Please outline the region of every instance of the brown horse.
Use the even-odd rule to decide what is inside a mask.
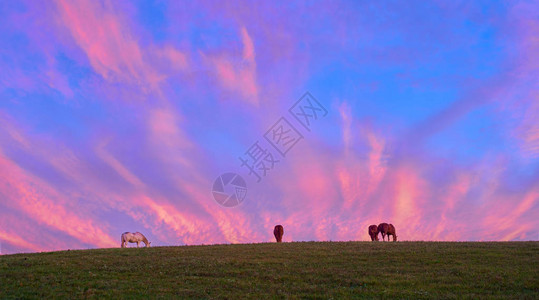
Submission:
[[[378,235],[378,227],[375,225],[370,225],[368,229],[368,232],[371,238],[371,241],[377,241],[379,240]]]
[[[394,226],[391,224],[386,223],[382,223],[378,225],[378,232],[382,234],[383,239],[383,241],[386,235],[387,235],[389,242],[389,235],[392,235],[393,237],[393,241],[397,241],[396,231]]]
[[[276,225],[274,229],[274,235],[278,243],[282,242],[282,238],[284,233],[284,229],[282,225]]]

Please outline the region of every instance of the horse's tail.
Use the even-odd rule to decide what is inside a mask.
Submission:
[[[124,246],[124,242],[125,244],[126,239],[125,237],[128,232],[124,232],[121,236],[121,248],[125,247]]]

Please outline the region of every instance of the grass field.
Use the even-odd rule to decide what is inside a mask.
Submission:
[[[374,298],[518,298],[539,299],[539,242],[390,242],[300,242],[279,244],[273,243],[224,245],[85,250],[0,256],[0,298],[31,298],[56,297],[69,298],[104,297],[121,298],[176,297],[207,298],[337,298],[361,297]]]

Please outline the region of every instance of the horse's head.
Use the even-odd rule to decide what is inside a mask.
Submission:
[[[393,241],[397,242],[395,241],[397,241],[397,236],[395,234],[394,237]]]
[[[151,243],[152,242],[148,242],[146,245],[146,247],[150,247]]]

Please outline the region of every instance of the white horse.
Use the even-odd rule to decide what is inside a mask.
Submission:
[[[146,247],[150,247],[151,242],[148,242],[147,238],[141,233],[139,232],[132,233],[130,232],[124,232],[121,236],[121,247],[124,248],[127,246],[127,242],[132,243],[136,243],[138,248],[140,242],[144,242],[146,245]]]

